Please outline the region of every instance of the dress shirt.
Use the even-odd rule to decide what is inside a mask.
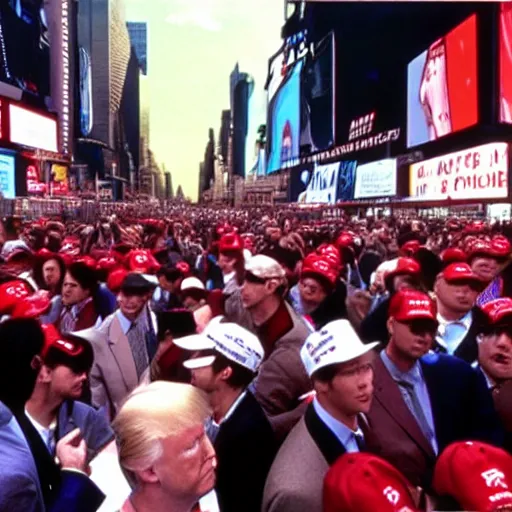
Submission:
[[[149,329],[149,322],[151,321],[146,314],[146,309],[145,307],[134,322],[126,318],[120,309],[116,311],[123,333],[126,335],[134,323],[136,324],[141,321],[142,321],[146,329]]]
[[[248,391],[244,391],[233,403],[229,409],[224,417],[217,423],[213,418],[213,417],[207,420],[207,425],[206,430],[209,438],[211,442],[214,442],[223,423],[229,419],[235,411],[238,406],[246,396],[247,392]]]
[[[355,432],[351,429],[330,415],[321,405],[316,397],[315,397],[312,403],[316,413],[322,421],[334,434],[344,447],[347,453],[356,453],[360,451],[356,438],[357,435],[360,439],[365,439],[362,431],[359,427]]]
[[[438,445],[435,432],[435,427],[432,409],[428,391],[419,361],[418,360],[408,372],[403,372],[397,368],[388,356],[384,350],[380,354],[383,362],[393,379],[398,385],[400,391],[405,403],[421,428],[421,418],[418,417],[409,396],[409,390],[404,386],[399,383],[404,381],[410,385],[418,400],[422,407],[423,413],[431,434],[428,439],[435,453],[438,454]]]
[[[43,426],[38,421],[31,417],[27,410],[25,410],[25,414],[30,421],[41,437],[45,445],[48,449],[52,456],[55,455],[55,450],[56,444],[55,435],[57,426],[57,422],[55,419],[48,428]]]
[[[437,318],[439,325],[436,337],[436,342],[447,351],[447,355],[453,355],[469,331],[473,320],[472,310],[471,309],[468,313],[458,320],[454,321],[448,321],[438,314]]]

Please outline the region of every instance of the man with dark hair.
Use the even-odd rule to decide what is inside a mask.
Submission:
[[[156,274],[158,279],[159,284],[154,293],[151,302],[151,309],[156,313],[181,307],[181,302],[179,298],[179,293],[181,286],[181,284],[185,276],[179,269],[170,265],[161,268]]]
[[[0,510],[5,511],[42,512],[46,509],[50,512],[92,512],[98,509],[104,499],[103,495],[87,477],[85,473],[87,462],[87,449],[78,429],[61,439],[56,448],[56,453],[62,469],[57,466],[45,447],[38,433],[25,414],[24,408],[33,390],[41,362],[39,356],[44,344],[44,335],[37,320],[15,319],[0,324],[0,425],[0,460],[5,461],[0,468]]]
[[[43,327],[45,334],[45,344],[41,355],[42,363],[33,393],[25,408],[27,416],[42,438],[51,455],[55,455],[55,448],[57,441],[77,427],[81,430],[82,436],[87,444],[89,461],[113,439],[113,432],[106,418],[92,407],[78,401],[81,397],[93,362],[93,349],[87,340],[71,335],[62,336],[51,324]]]
[[[261,407],[247,388],[254,378],[264,357],[264,350],[256,336],[236,324],[221,323],[215,318],[203,334],[190,336],[175,340],[175,344],[184,349],[193,352],[193,358],[185,361],[184,366],[192,371],[192,384],[204,391],[208,394],[213,411],[213,417],[209,429],[209,435],[214,445],[218,460],[216,489],[220,507],[223,512],[260,512],[265,481],[276,450],[273,430]]]
[[[373,357],[372,350],[379,343],[363,344],[347,320],[337,320],[328,324],[320,331],[312,333],[307,339],[300,353],[305,368],[312,381],[316,395],[303,417],[290,433],[278,453],[266,480],[262,512],[323,512],[322,495],[324,478],[329,468],[342,454],[362,451],[367,440],[366,423],[361,414],[369,412],[373,393]]]

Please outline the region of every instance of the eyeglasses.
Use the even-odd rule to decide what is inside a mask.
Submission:
[[[373,371],[373,366],[370,362],[365,364],[363,364],[344,370],[339,370],[337,373],[338,376],[347,377],[353,377],[366,375]]]

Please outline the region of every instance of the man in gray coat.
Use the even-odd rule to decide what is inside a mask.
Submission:
[[[330,466],[345,452],[353,453],[364,449],[366,422],[360,413],[367,413],[371,405],[373,390],[372,350],[378,343],[363,344],[347,320],[337,320],[328,324],[320,331],[313,333],[307,338],[300,355],[308,374],[312,379],[316,396],[308,407],[304,416],[291,432],[278,453],[267,479],[264,494],[262,512],[322,512],[322,498],[323,480]]]

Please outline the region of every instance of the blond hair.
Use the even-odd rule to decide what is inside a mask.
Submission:
[[[157,381],[146,386],[142,386],[134,390],[129,396],[121,408],[112,425],[116,435],[120,464],[126,470],[131,472],[142,471],[152,466],[160,457],[162,453],[161,440],[170,436],[175,436],[192,427],[203,424],[210,415],[211,411],[205,393],[190,385],[185,384]]]

